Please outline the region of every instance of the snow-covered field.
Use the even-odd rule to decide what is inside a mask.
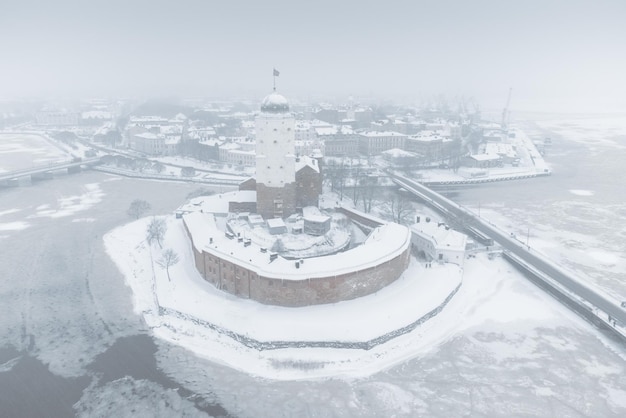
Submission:
[[[536,123],[539,127],[556,133],[568,140],[577,142],[588,146],[591,151],[594,152],[602,148],[626,149],[626,116],[621,116],[602,117],[598,115],[589,115],[589,116],[577,118],[561,118],[538,121]]]
[[[0,133],[0,172],[4,172],[18,170],[28,168],[33,166],[49,164],[61,160],[65,160],[69,158],[69,154],[55,146],[41,136],[32,134],[12,134]]]

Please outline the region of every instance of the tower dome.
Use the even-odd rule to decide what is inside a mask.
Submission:
[[[261,104],[261,112],[278,113],[282,113],[289,112],[289,105],[287,99],[283,96],[275,92],[273,92],[264,98]]]

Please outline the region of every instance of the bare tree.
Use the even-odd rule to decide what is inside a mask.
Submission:
[[[348,172],[344,159],[339,164],[334,160],[330,160],[327,165],[325,169],[325,177],[330,184],[331,190],[335,192],[339,192],[340,196],[340,200],[343,200],[344,188],[347,176],[348,176]]]
[[[150,210],[151,206],[147,201],[139,199],[134,199],[131,203],[127,211],[128,215],[136,219],[140,217],[149,210]]]
[[[391,194],[391,196],[388,196],[388,205],[394,222],[402,224],[405,223],[408,217],[413,210],[410,200],[404,195],[396,192]]]
[[[169,272],[169,267],[173,266],[179,262],[179,257],[177,253],[172,249],[166,249],[163,253],[161,257],[156,262],[160,267],[166,269],[168,281],[172,281],[171,280]]]
[[[378,188],[378,177],[371,175],[364,175],[359,181],[359,188],[361,192],[361,197],[363,204],[363,212],[367,213],[371,212],[372,202]]]
[[[158,242],[159,248],[162,248],[162,241],[164,237],[167,230],[167,226],[163,218],[158,218],[154,217],[148,225],[146,233],[146,239],[150,245],[154,241]]]

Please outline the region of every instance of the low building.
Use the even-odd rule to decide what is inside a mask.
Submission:
[[[320,236],[326,234],[330,229],[331,221],[331,217],[323,214],[321,212],[317,207],[313,206],[303,207],[303,232],[310,235]]]
[[[474,154],[464,157],[463,161],[463,165],[465,166],[477,168],[488,168],[501,166],[503,164],[502,159],[499,155],[495,154]]]
[[[267,220],[266,223],[268,227],[269,232],[273,235],[277,235],[284,234],[288,232],[288,230],[284,221],[280,218],[273,218]]]
[[[429,217],[416,216],[416,223],[410,226],[412,250],[429,261],[433,261],[453,263],[463,267],[467,241],[467,236],[451,228],[444,223],[431,221]]]
[[[417,166],[423,158],[419,155],[415,153],[403,150],[396,148],[382,152],[382,157],[391,164],[397,167],[408,168]]]
[[[496,142],[490,142],[485,145],[485,153],[492,155],[498,155],[501,159],[503,163],[508,164],[514,164],[520,160],[518,155],[516,151],[516,147],[512,144],[508,143]]]

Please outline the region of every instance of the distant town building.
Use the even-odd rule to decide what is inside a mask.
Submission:
[[[422,155],[427,162],[433,162],[431,161],[441,160],[447,151],[446,143],[451,142],[449,141],[444,142],[444,138],[438,133],[430,131],[424,131],[414,135],[408,136],[405,142],[405,150]]]
[[[387,150],[394,148],[405,149],[405,141],[408,136],[397,132],[379,131],[370,131],[359,134],[359,152],[363,155],[371,156],[372,155],[378,155]]]
[[[38,125],[53,126],[75,126],[79,124],[80,120],[80,116],[79,112],[61,111],[44,110],[36,113],[36,120]]]
[[[316,128],[317,137],[324,143],[324,156],[349,157],[354,157],[358,156],[359,146],[359,135],[354,132],[349,126],[328,126]]]

